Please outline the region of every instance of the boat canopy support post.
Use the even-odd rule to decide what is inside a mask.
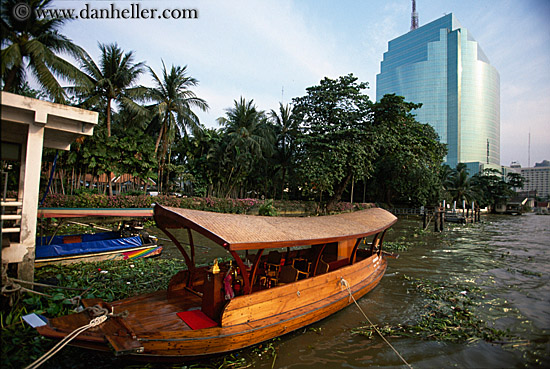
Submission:
[[[254,283],[255,278],[257,274],[258,269],[264,249],[259,249],[255,257],[253,265],[251,270],[250,277],[250,285],[252,286]]]
[[[190,228],[187,228],[189,241],[190,247],[191,257],[191,261],[195,266],[195,248],[193,239],[192,232]]]
[[[376,233],[372,241],[370,249],[371,255],[371,256],[374,254],[375,250],[380,242],[380,237],[379,239],[380,233]]]
[[[251,290],[251,285],[248,270],[247,272],[246,267],[243,262],[239,255],[234,251],[230,250],[231,255],[232,255],[241,271],[241,274],[243,278],[244,284],[244,294],[250,294]]]
[[[385,229],[382,233],[382,235],[380,239],[378,253],[379,257],[381,257],[382,252],[382,248],[384,237],[386,233],[387,229]]]
[[[184,248],[171,232],[169,232],[167,228],[160,227],[160,228],[170,239],[176,246],[184,257],[189,273],[189,278],[186,284],[189,285],[189,282],[193,280],[193,276],[195,272],[195,265],[187,253]],[[194,250],[194,246],[191,240],[190,241],[190,246],[191,250]],[[192,254],[194,254],[194,251],[192,251]]]
[[[314,248],[316,253],[314,258],[313,269],[313,276],[315,276],[317,271],[317,268],[323,252],[327,244],[325,243],[326,244],[318,245],[313,245],[312,248]]]
[[[361,238],[358,238],[353,248],[350,256],[349,263],[351,265],[355,263],[357,251],[362,240],[363,240],[362,236]]]

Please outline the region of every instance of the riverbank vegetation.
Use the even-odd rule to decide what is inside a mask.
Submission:
[[[281,200],[250,198],[241,199],[227,198],[197,197],[181,197],[162,195],[153,197],[148,195],[118,195],[110,196],[102,194],[96,194],[85,191],[77,195],[52,194],[46,197],[42,205],[43,207],[64,208],[150,208],[154,203],[166,206],[227,213],[246,214],[258,214],[262,208],[273,208],[270,212],[265,213],[262,215],[273,215],[277,213],[283,215],[297,215],[314,214],[318,204],[313,201]],[[362,203],[338,202],[333,206],[333,210],[338,212],[364,209],[374,206],[370,203]]]

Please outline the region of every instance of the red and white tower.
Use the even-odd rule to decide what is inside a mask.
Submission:
[[[414,0],[412,0],[412,6],[411,23],[411,27],[410,29],[411,31],[417,29],[419,25],[418,24],[418,14],[416,10],[416,1]]]

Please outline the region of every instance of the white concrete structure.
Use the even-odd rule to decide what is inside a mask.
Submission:
[[[526,168],[521,168],[521,174],[525,179],[524,191],[537,191],[537,196],[546,199],[550,199],[550,162],[547,160],[545,160],[540,163],[536,163],[534,167]]]
[[[16,226],[2,229],[2,269],[7,268],[9,264],[17,263],[17,274],[20,279],[32,280],[34,275],[34,251],[36,235],[37,217],[37,210],[39,198],[39,187],[43,148],[50,148],[68,150],[75,139],[84,135],[91,136],[98,119],[98,113],[64,105],[52,103],[1,91],[1,135],[2,145],[18,145],[21,164],[18,193],[16,201],[8,202],[1,201],[3,207],[18,208],[17,214],[3,215],[2,221],[16,220]]]

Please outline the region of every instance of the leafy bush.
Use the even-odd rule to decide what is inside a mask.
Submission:
[[[42,207],[53,208],[150,208],[154,202],[164,206],[229,213],[247,213],[254,207],[258,206],[260,201],[256,199],[231,199],[191,197],[178,198],[178,197],[162,195],[153,197],[146,195],[119,195],[110,197],[102,194],[94,194],[87,192],[83,192],[77,195],[48,194]]]
[[[275,207],[273,205],[273,200],[267,200],[260,206],[259,211],[259,215],[264,216],[275,216],[277,215],[277,211]]]
[[[173,196],[161,195],[152,197],[144,194],[134,195],[123,194],[110,197],[106,195],[90,193],[86,190],[77,195],[48,194],[42,207],[49,208],[150,208],[155,203],[165,206],[226,213],[249,214],[258,211],[267,212],[266,215],[276,215],[280,212],[286,212],[306,214],[311,214],[315,212],[316,206],[315,202],[271,200],[263,201],[258,199],[248,198],[240,199],[205,197],[184,197],[180,198]],[[343,212],[359,210],[369,208],[374,205],[367,203],[359,203],[339,202],[335,208],[335,212]]]

